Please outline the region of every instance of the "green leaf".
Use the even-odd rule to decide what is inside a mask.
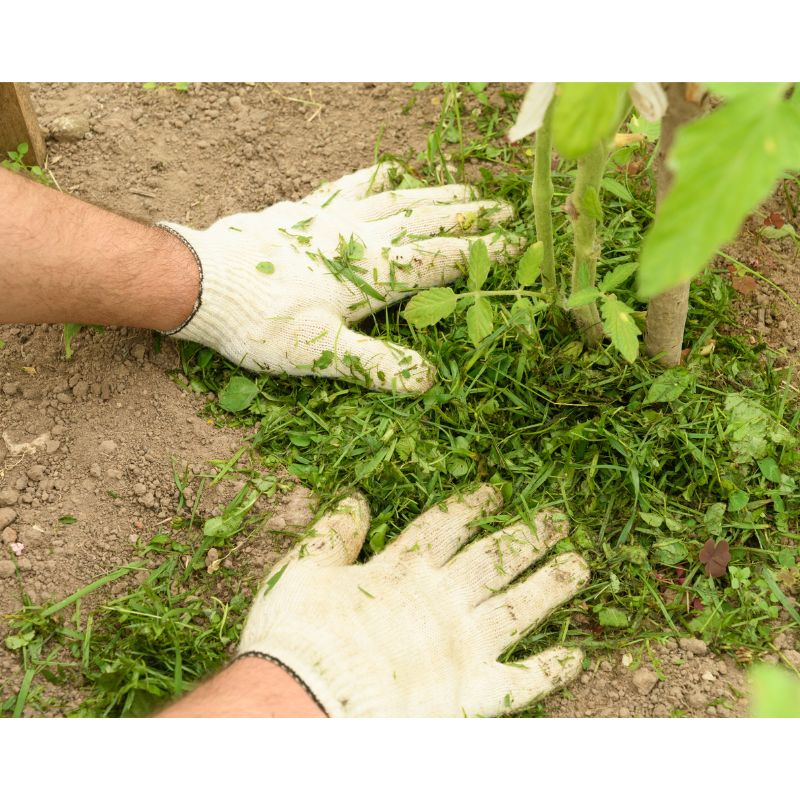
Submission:
[[[627,305],[613,298],[607,298],[602,305],[602,312],[605,330],[614,345],[626,360],[631,363],[637,358],[639,346],[638,340],[639,330],[632,316],[633,312]]]
[[[219,404],[225,410],[231,412],[238,412],[248,408],[258,394],[258,388],[254,382],[243,376],[234,376],[230,380],[226,387],[219,393]]]
[[[471,342],[477,347],[493,330],[493,307],[485,297],[478,297],[475,302],[467,311],[466,318],[468,334]]]
[[[769,568],[763,567],[762,575],[769,588],[787,612],[794,622],[800,625],[800,614],[795,603],[787,597],[778,584],[772,571]]]
[[[640,511],[639,514],[640,518],[649,525],[655,528],[659,528],[664,522],[664,518],[662,515],[658,514]]]
[[[544,255],[544,247],[543,242],[537,241],[529,246],[519,262],[517,273],[517,281],[522,286],[529,286],[534,284],[540,273]]]
[[[663,402],[670,402],[679,398],[684,391],[694,383],[694,378],[689,371],[681,367],[676,367],[667,370],[655,379],[649,388],[645,401],[645,405]]]
[[[781,479],[781,473],[778,465],[774,459],[767,457],[758,461],[759,468],[763,476],[768,480],[774,483],[780,483]]]
[[[604,177],[601,182],[601,185],[606,191],[627,203],[634,203],[635,199],[629,189],[611,177]]]
[[[722,536],[722,524],[726,508],[725,503],[713,503],[707,510],[704,516],[704,523],[710,537],[715,538]]]
[[[657,212],[655,223],[643,241],[638,287],[642,296],[649,298],[691,279],[700,273],[719,248],[735,236],[745,216],[766,196],[785,169],[800,167],[800,112],[773,92],[745,92],[707,116],[684,126],[678,132],[668,160],[675,177],[671,188]]]
[[[329,350],[324,350],[321,354],[313,363],[313,368],[320,370],[327,368],[332,362],[335,354]]]
[[[600,284],[600,290],[604,292],[609,292],[617,288],[628,280],[638,268],[638,262],[631,262],[618,265],[612,271],[605,274]]]
[[[737,463],[746,463],[767,457],[770,442],[788,445],[795,443],[795,438],[765,410],[758,404],[741,394],[731,393],[726,396],[725,405],[728,421],[724,434],[728,441]]]
[[[510,318],[513,323],[522,326],[528,333],[532,333],[536,328],[536,313],[547,308],[547,304],[542,301],[538,301],[535,305],[527,297],[523,297],[516,300],[510,308]]]
[[[256,270],[262,273],[267,275],[275,273],[275,267],[273,263],[265,261],[257,264],[256,266]]]
[[[62,525],[70,525],[76,523],[77,519],[73,516],[69,515],[66,515],[59,518],[58,522]]]
[[[602,221],[603,217],[603,213],[598,191],[594,186],[588,186],[580,200],[580,211],[589,217],[597,221]]]
[[[728,510],[732,512],[739,511],[747,505],[750,499],[749,493],[741,490],[738,490],[731,494],[728,500]]]
[[[64,325],[63,333],[64,337],[65,357],[67,360],[71,359],[73,352],[71,345],[73,337],[82,329],[83,325],[72,323],[68,323]]]
[[[419,328],[430,326],[435,324],[455,311],[457,300],[457,296],[450,287],[436,287],[419,293],[410,299],[403,313],[404,318],[412,325]]]
[[[604,607],[599,611],[598,620],[600,625],[604,627],[619,628],[627,628],[629,623],[627,614],[623,610],[616,607]]]
[[[597,288],[589,287],[591,288],[582,289],[572,294],[566,301],[566,307],[570,309],[581,307],[589,304],[603,295]]]
[[[486,245],[482,239],[477,239],[470,243],[467,284],[469,291],[477,291],[481,289],[488,275],[490,267],[490,263]]]
[[[20,157],[24,157],[28,153],[29,147],[28,142],[21,142],[18,147],[17,150]]]
[[[653,547],[653,553],[654,559],[660,563],[670,566],[673,566],[687,560],[689,556],[689,552],[684,542],[678,539],[663,539],[655,543]]]
[[[553,135],[555,146],[564,157],[574,159],[581,157],[602,140],[610,137],[615,131],[620,121],[627,99],[626,93],[630,84],[622,83],[564,83],[559,85],[553,112]]]

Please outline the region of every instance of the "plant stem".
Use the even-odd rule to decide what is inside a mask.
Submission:
[[[645,339],[646,348],[649,355],[656,357],[663,366],[670,367],[680,364],[683,337],[689,302],[689,283],[684,283],[651,299],[648,305]],[[668,97],[668,107],[662,122],[661,136],[655,166],[657,185],[657,207],[661,203],[672,182],[672,174],[666,164],[666,158],[675,135],[679,127],[702,113],[703,96],[692,89],[697,85],[682,83],[663,84]]]
[[[595,199],[599,198],[599,193],[608,153],[606,142],[602,141],[597,145],[583,158],[579,160],[575,188],[569,199],[569,214],[572,222],[575,252],[571,280],[571,290],[573,294],[582,289],[594,287],[596,282],[596,266],[599,253],[599,244],[596,237],[597,223],[593,207],[588,205],[587,200],[592,193]],[[603,339],[602,325],[596,302],[573,309],[573,314],[583,339],[589,347],[597,347]],[[599,207],[599,203],[595,202],[594,207]]]
[[[551,295],[551,299],[555,299],[558,290],[555,272],[555,265],[552,214],[553,187],[551,170],[552,110],[552,102],[547,111],[542,125],[536,133],[535,142],[534,175],[532,194],[537,239],[543,243],[544,251],[541,272],[543,286]]]

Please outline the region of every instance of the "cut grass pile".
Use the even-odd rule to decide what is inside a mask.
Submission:
[[[593,581],[582,594],[503,656],[516,659],[555,642],[581,645],[589,651],[671,636],[695,635],[747,662],[768,649],[776,632],[800,623],[794,596],[798,588],[798,402],[792,379],[763,345],[750,345],[730,315],[731,288],[727,271],[711,269],[692,286],[685,365],[665,372],[643,358],[629,365],[611,347],[587,352],[561,309],[544,307],[530,316],[511,315],[512,298],[494,301],[496,329],[476,350],[466,333],[465,308],[434,328],[413,330],[395,306],[361,325],[366,333],[421,350],[438,367],[438,382],[421,398],[391,396],[335,381],[249,375],[207,349],[188,343],[181,348],[182,367],[192,389],[225,397],[231,382],[249,398],[244,409],[232,414],[213,401],[207,411],[221,425],[258,426],[251,443],[265,467],[286,468],[330,504],[353,487],[366,494],[374,516],[364,556],[380,551],[418,513],[481,480],[500,485],[507,502],[502,513],[482,523],[487,530],[551,505],[566,509],[573,531],[557,550],[580,550],[593,568]],[[89,696],[77,714],[139,714],[184,689],[223,661],[246,612],[247,597],[236,587],[227,601],[217,599],[202,560],[209,546],[229,547],[246,522],[244,494],[222,522],[182,521],[181,543],[163,531],[149,547],[162,561],[136,590],[95,610],[90,630],[72,605],[56,614],[31,605],[14,618],[15,645],[25,661],[27,686],[6,699],[3,712],[23,711],[33,676],[72,681],[80,671]],[[440,119],[422,155],[401,159],[424,184],[462,179],[462,168],[484,196],[507,199],[519,212],[509,230],[534,242],[530,189],[532,150],[503,142],[520,97],[510,92],[491,103],[482,85],[445,86]],[[600,274],[636,259],[643,233],[653,217],[652,146],[634,145],[617,152],[606,173]],[[559,162],[554,171],[557,203],[553,210],[558,264],[571,263],[569,221],[561,206],[572,189],[574,164]],[[731,560],[722,578],[708,578],[698,556],[707,539],[729,543]],[[515,264],[492,267],[486,290],[516,289]],[[615,294],[634,308],[639,308],[631,278]],[[58,669],[40,664],[70,650]],[[219,573],[237,587],[238,576],[224,565]],[[182,568],[187,553],[196,569]]]

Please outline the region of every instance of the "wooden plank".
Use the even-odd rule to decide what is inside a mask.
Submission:
[[[30,165],[44,166],[46,155],[45,141],[34,112],[27,86],[22,83],[0,83],[0,153],[4,158],[6,151],[15,150],[20,143],[27,142],[30,147],[24,161]]]

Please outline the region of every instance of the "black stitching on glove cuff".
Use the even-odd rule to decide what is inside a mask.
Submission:
[[[178,239],[187,247],[194,257],[198,269],[199,277],[199,291],[192,311],[186,320],[177,327],[168,331],[159,331],[165,335],[175,335],[186,327],[196,315],[202,305],[203,283],[203,268],[202,263],[196,251],[189,241],[182,235],[165,224],[159,223],[155,227],[165,231]]]
[[[297,681],[303,688],[326,717],[330,717],[330,715],[314,693],[303,679],[290,667],[280,660],[264,653],[256,651],[251,651],[240,654],[236,657],[232,663],[235,663],[243,658],[252,657],[256,657],[269,662],[281,668]]]

